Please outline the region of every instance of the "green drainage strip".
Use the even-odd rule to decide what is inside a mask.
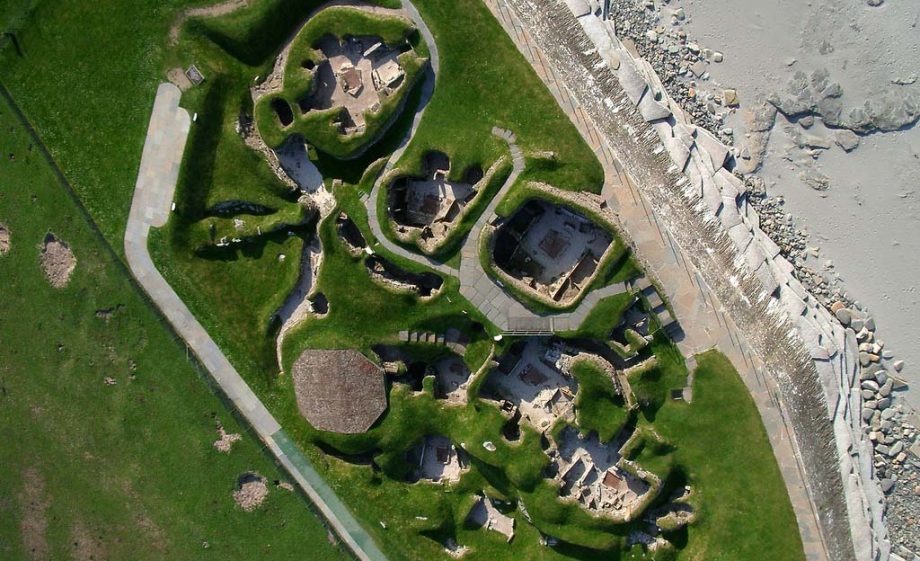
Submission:
[[[342,502],[283,429],[273,434],[271,438],[283,454],[282,463],[287,459],[290,467],[294,468],[302,478],[306,480],[329,510],[335,515],[338,521],[327,520],[339,533],[346,532],[371,561],[388,561],[385,556],[368,533],[361,526]]]

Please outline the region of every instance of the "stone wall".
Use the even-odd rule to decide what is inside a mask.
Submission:
[[[543,47],[572,90],[573,96],[594,119],[637,186],[671,228],[674,235],[778,383],[803,464],[810,495],[820,520],[824,542],[831,559],[887,560],[890,546],[884,520],[883,498],[873,472],[872,448],[862,429],[858,351],[854,332],[842,327],[794,277],[792,265],[780,254],[780,249],[760,228],[757,214],[747,201],[744,182],[728,170],[730,150],[708,131],[693,125],[678,104],[671,100],[651,66],[617,40],[612,24],[599,18],[600,5],[582,0],[507,0]]]

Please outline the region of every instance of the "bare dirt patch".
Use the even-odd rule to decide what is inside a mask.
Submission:
[[[77,521],[71,528],[71,539],[73,550],[73,558],[78,561],[90,561],[107,559],[106,549],[101,536],[94,535],[92,531],[81,522]]]
[[[60,289],[66,286],[76,266],[76,259],[68,244],[58,239],[53,233],[47,233],[44,239],[40,257],[41,267],[48,281],[52,287]]]
[[[0,256],[2,256],[9,252],[11,245],[11,234],[8,228],[2,223],[0,223]]]
[[[227,433],[222,425],[218,424],[217,429],[219,437],[213,444],[214,448],[220,452],[225,453],[230,453],[233,444],[242,438],[240,434],[236,433]]]
[[[35,468],[26,468],[22,474],[22,488],[19,494],[19,499],[21,515],[20,528],[23,546],[30,559],[40,560],[49,559],[50,549],[47,537],[47,510],[51,502],[45,487],[45,482],[40,473]]]
[[[238,481],[238,488],[233,493],[233,499],[244,511],[251,512],[260,506],[264,501],[268,494],[268,488],[266,479],[257,473],[246,473],[241,475]]]

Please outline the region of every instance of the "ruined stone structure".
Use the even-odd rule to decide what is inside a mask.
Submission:
[[[858,390],[855,340],[841,328],[792,275],[792,266],[780,255],[778,247],[760,230],[756,212],[747,204],[742,181],[727,169],[729,150],[706,131],[691,124],[678,105],[670,100],[650,66],[633,54],[617,39],[610,23],[599,18],[600,6],[581,0],[507,0],[552,63],[585,113],[605,136],[613,152],[684,251],[777,384],[779,403],[793,433],[809,495],[819,520],[823,553],[832,560],[887,559],[890,551],[879,489],[874,479],[870,451],[859,423],[860,397]]]

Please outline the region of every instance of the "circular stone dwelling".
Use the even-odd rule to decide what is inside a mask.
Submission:
[[[368,430],[388,407],[383,370],[358,351],[352,350],[306,350],[295,362],[292,370],[296,398],[300,412],[315,428],[326,431],[348,434],[362,433]]]

